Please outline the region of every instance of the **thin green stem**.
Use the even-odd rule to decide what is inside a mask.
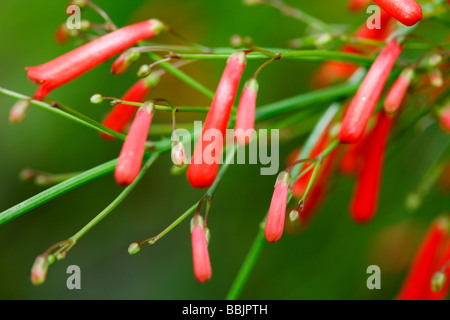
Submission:
[[[23,99],[30,100],[30,103],[42,109],[63,117],[64,118],[71,120],[84,126],[95,130],[100,132],[107,133],[113,136],[122,140],[125,140],[125,135],[121,134],[83,115],[82,118],[79,117],[80,113],[72,114],[68,112],[63,110],[62,108],[66,108],[68,111],[67,107],[54,107],[50,104],[42,101],[34,100],[30,97],[26,96],[10,90],[0,87],[0,93],[13,98],[18,99]],[[73,111],[72,109],[69,110]]]
[[[154,106],[155,110],[166,111],[172,112],[174,109],[178,112],[193,112],[206,113],[209,111],[209,107],[205,107],[193,106],[192,107],[188,106],[173,107],[160,105],[155,104]],[[104,97],[104,99],[111,99],[116,100],[125,105],[138,106],[138,107],[142,106],[143,103],[129,101],[118,99],[117,99],[110,97]]]
[[[247,55],[247,60],[258,60],[266,58],[277,58],[279,55],[279,59],[311,60],[318,61],[328,60],[341,61],[347,61],[364,65],[368,65],[373,62],[373,58],[368,57],[358,54],[335,51],[319,50],[310,50],[292,51],[269,54],[267,49],[267,53],[259,54],[251,53]],[[229,58],[229,54],[199,53],[183,53],[176,56],[182,59],[207,60],[223,60]]]
[[[234,300],[238,299],[246,283],[249,276],[252,271],[261,252],[265,243],[264,228],[260,227],[251,247],[228,293],[225,300]]]
[[[76,176],[62,182],[50,188],[49,188],[34,196],[0,213],[0,225],[1,225],[33,209],[77,187],[113,171],[117,163],[117,159],[114,159],[84,172]]]
[[[183,213],[167,227],[157,235],[142,241],[138,242],[140,246],[145,243],[152,245],[158,241],[183,221],[194,212],[195,212],[199,205],[203,200],[211,197],[222,178],[234,158],[235,153],[237,148],[232,148],[232,150],[227,152],[225,163],[221,166],[217,175],[212,185],[208,189],[205,193],[203,197]]]
[[[74,235],[70,239],[75,243],[84,235],[103,219],[123,201],[140,181],[153,163],[155,162],[159,155],[158,153],[154,152],[146,162],[143,166],[141,170],[135,180],[122,191],[116,199],[112,202],[84,227]]]
[[[196,89],[208,98],[213,99],[214,95],[214,92],[210,90],[203,85],[199,82],[168,62],[164,62],[160,64],[160,66],[194,88]],[[149,58],[155,61],[157,61],[162,60],[160,56],[156,54],[151,52],[146,52],[149,57]]]
[[[325,32],[331,33],[335,32],[334,31],[333,27],[323,21],[296,8],[290,6],[280,0],[265,0],[265,3],[279,10],[283,14],[288,17],[290,17],[303,22],[308,25],[313,25],[318,29]]]

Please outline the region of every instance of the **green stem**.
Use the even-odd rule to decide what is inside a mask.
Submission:
[[[239,298],[239,296],[245,285],[249,276],[253,269],[260,254],[265,243],[264,230],[262,227],[260,227],[253,243],[248,254],[245,259],[226,297],[226,300],[235,300]]]
[[[0,93],[13,98],[17,99],[30,100],[30,103],[40,108],[73,121],[82,125],[100,132],[107,133],[113,136],[122,140],[125,140],[125,135],[119,133],[77,112],[74,112],[77,114],[72,114],[62,109],[70,110],[64,106],[57,107],[53,107],[52,105],[42,101],[32,100],[32,98],[18,93],[4,88],[0,88]],[[70,109],[71,113],[75,110]],[[80,114],[82,117],[80,119]]]
[[[139,242],[140,245],[147,242],[151,245],[155,243],[183,221],[194,212],[195,212],[198,206],[202,200],[199,200],[182,214],[167,227],[161,232],[158,235]],[[212,185],[208,189],[201,199],[208,198],[212,195],[223,176],[234,158],[235,153],[237,149],[234,147],[231,152],[227,152],[226,160],[224,164],[220,168],[218,173]]]
[[[319,61],[327,60],[342,61],[347,61],[367,65],[371,64],[373,62],[373,58],[368,57],[358,54],[348,53],[335,51],[317,50],[303,50],[299,51],[281,52],[280,59],[314,60]],[[208,60],[221,60],[229,58],[229,54],[192,53],[192,54],[185,53],[176,55],[181,59]],[[273,58],[279,56],[276,53],[272,54],[247,54],[247,60],[260,60],[268,57]]]
[[[118,159],[114,159],[84,172],[74,177],[64,181],[52,187],[47,189],[40,193],[0,213],[0,225],[1,225],[53,199],[71,190],[92,180],[102,176],[114,170]]]
[[[158,158],[159,154],[155,152],[152,155],[143,166],[141,170],[138,175],[133,182],[122,191],[116,199],[112,202],[83,228],[69,239],[75,243],[84,235],[104,218],[124,200],[139,182],[151,166],[156,160]]]
[[[297,160],[309,157],[313,148],[317,143],[320,138],[324,133],[327,129],[334,117],[340,108],[340,104],[334,102],[327,110],[320,119],[308,138],[305,143],[300,153],[297,158]],[[292,186],[297,180],[297,176],[303,167],[303,163],[296,166],[291,170],[291,176],[294,178],[290,180]]]
[[[160,66],[194,88],[196,89],[208,98],[213,99],[214,95],[214,92],[210,90],[196,80],[185,73],[176,67],[171,64],[167,62],[162,62]],[[160,56],[156,54],[151,52],[147,52],[147,54],[152,60],[157,61],[161,60]]]

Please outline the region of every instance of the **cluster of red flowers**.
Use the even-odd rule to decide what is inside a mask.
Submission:
[[[373,219],[377,206],[385,151],[391,129],[414,74],[414,68],[405,68],[395,82],[384,101],[384,109],[374,114],[377,105],[389,76],[402,50],[402,42],[397,39],[391,39],[376,57],[343,116],[337,136],[338,142],[342,145],[347,144],[340,161],[340,167],[343,172],[357,174],[355,191],[350,206],[351,215],[355,221],[362,223]],[[157,35],[167,28],[159,20],[149,20],[122,28],[96,39],[58,58],[39,66],[27,68],[29,79],[41,85],[33,97],[41,101],[53,90],[145,39]],[[283,234],[290,189],[294,198],[302,198],[298,213],[302,222],[307,222],[315,208],[327,193],[327,182],[338,153],[336,148],[322,160],[321,155],[335,138],[330,125],[322,134],[308,156],[309,160],[303,163],[308,171],[299,177],[292,177],[288,168],[278,175],[265,226],[265,238],[270,242],[277,242]],[[211,141],[206,132],[210,129],[218,130],[225,137],[233,105],[246,63],[246,51],[237,51],[229,57],[209,110],[200,136],[187,171],[187,179],[194,188],[207,188],[213,184],[219,169],[219,162],[214,159],[221,154],[223,142]],[[103,121],[104,125],[120,133],[131,123],[116,166],[115,179],[120,185],[129,186],[140,172],[148,134],[155,107],[153,102],[147,100],[140,108],[123,103],[117,104]],[[426,285],[431,282],[434,270],[444,268],[449,258],[449,244],[442,244],[448,229],[448,222],[439,219],[432,227],[421,248],[400,296],[401,299],[443,297],[429,292]],[[414,25],[423,17],[420,5],[412,0],[374,0],[382,9],[380,29],[369,29],[365,24],[355,34],[355,38],[385,41],[391,33],[393,18],[408,26]],[[239,102],[235,127],[235,139],[238,144],[247,145],[251,138],[245,134],[254,128],[258,83],[255,76],[245,83]],[[191,227],[194,273],[197,280],[203,282],[209,280],[212,274],[208,250],[208,230],[202,217],[197,213],[192,220]],[[319,85],[327,85],[343,78],[347,79],[358,69],[353,64],[339,62],[326,62],[315,77]],[[122,97],[122,101],[143,102],[150,91],[158,82],[159,76],[154,73],[136,82]],[[122,74],[139,55],[134,51],[128,51],[119,56],[112,66],[112,74]],[[440,112],[443,127],[450,131],[450,106],[446,106]],[[353,10],[358,10],[369,3],[365,0],[353,0],[349,7]],[[344,45],[342,52],[361,54],[367,53],[351,45]],[[374,53],[376,48],[370,46],[367,52]],[[315,176],[313,169],[319,165],[320,169]],[[310,194],[305,203],[305,195],[311,187]],[[207,150],[214,150],[206,160]],[[111,139],[112,135],[102,134],[106,138]],[[312,178],[317,180],[311,186]],[[375,124],[370,125],[371,118]]]

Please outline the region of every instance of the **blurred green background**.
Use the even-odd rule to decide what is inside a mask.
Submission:
[[[128,256],[128,244],[157,234],[201,197],[203,191],[192,189],[184,176],[170,176],[170,155],[166,154],[159,159],[133,193],[114,211],[78,243],[64,259],[50,267],[46,283],[36,288],[30,282],[30,271],[34,258],[53,244],[71,236],[113,200],[121,190],[110,174],[55,199],[0,227],[0,299],[224,299],[257,232],[258,225],[269,206],[275,177],[259,175],[259,165],[231,166],[215,194],[208,223],[212,233],[210,248],[213,276],[207,284],[198,284],[193,277],[189,226],[189,219],[176,228],[153,247],[144,247],[139,255]],[[353,179],[337,175],[333,179],[330,195],[307,230],[297,236],[285,235],[278,243],[266,245],[241,295],[242,299],[390,299],[395,297],[405,273],[406,264],[432,218],[449,210],[449,195],[433,189],[417,212],[409,212],[404,205],[405,197],[417,184],[448,143],[448,139],[432,121],[429,126],[412,131],[387,159],[377,218],[368,225],[358,226],[349,218],[348,205],[353,187]],[[103,141],[95,132],[70,121],[32,107],[24,121],[14,126],[8,122],[8,113],[15,100],[0,94],[0,211],[4,210],[40,192],[43,188],[19,180],[18,173],[26,167],[57,173],[85,170],[118,156],[122,143]],[[270,7],[247,7],[239,0],[138,0],[128,1],[95,0],[121,26],[151,18],[161,19],[187,38],[208,46],[228,46],[232,34],[249,35],[261,46],[286,47],[287,40],[304,35],[305,25],[285,17]],[[54,42],[53,32],[66,18],[64,0],[1,0],[0,5],[0,37],[2,44],[0,55],[0,86],[31,96],[37,86],[28,81],[24,67],[38,65],[70,50],[77,44],[75,39],[61,46]],[[139,64],[119,78],[109,73],[112,60],[53,92],[50,96],[100,121],[108,110],[109,104],[91,105],[88,99],[95,93],[120,97],[136,79],[135,74]],[[309,76],[319,66],[319,62],[281,61],[261,72],[258,106],[311,90]],[[331,24],[345,24],[353,28],[365,21],[366,15],[347,13],[345,0],[289,1]],[[178,105],[208,105],[208,100],[169,74],[152,93],[152,97],[165,98]],[[211,89],[215,90],[225,61],[200,61],[183,69]],[[382,289],[371,291],[366,288],[367,266],[377,264],[382,269]],[[66,268],[73,263],[81,268],[81,290],[68,290]],[[446,32],[438,23],[426,22],[420,28],[420,32],[438,39]],[[280,152],[282,163],[290,151],[303,143],[305,136],[282,142]],[[178,122],[188,122],[202,118],[201,114],[179,116]],[[156,113],[154,123],[167,123],[171,120],[166,114]],[[244,77],[249,77],[260,62],[250,61]],[[99,22],[99,18],[88,10],[81,17]],[[181,44],[169,36],[163,36],[157,42]]]

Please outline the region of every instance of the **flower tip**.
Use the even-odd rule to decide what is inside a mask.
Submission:
[[[445,284],[447,279],[445,273],[441,271],[437,271],[433,276],[430,283],[432,291],[434,292],[438,292],[441,291]]]
[[[240,65],[246,65],[247,62],[246,53],[243,51],[240,50],[235,52],[229,57],[228,62],[229,62],[232,60],[236,59]]]
[[[141,248],[139,243],[135,242],[131,244],[130,245],[128,249],[128,253],[131,255],[137,254],[140,250]]]
[[[48,268],[48,262],[46,257],[42,256],[38,256],[35,260],[32,268],[31,275],[31,280],[34,286],[35,285],[39,285],[45,282],[46,277]]]
[[[116,59],[112,65],[111,69],[111,73],[114,75],[120,75],[124,73],[130,66],[140,58],[140,51],[131,49],[123,53]]]
[[[202,165],[201,164],[197,164],[191,163],[188,168],[187,173],[187,178],[192,187],[197,188],[206,188],[210,187],[213,183],[215,179],[217,171],[218,170],[205,170],[203,171],[201,167]],[[212,166],[207,166],[210,167]]]
[[[158,35],[167,30],[168,30],[168,26],[166,25],[161,21],[157,19],[150,19],[149,21],[151,26],[151,30],[153,31],[155,35]]]
[[[183,143],[179,141],[176,141],[172,142],[172,148],[171,157],[173,164],[180,168],[184,167],[184,166],[186,162],[186,157]]]

